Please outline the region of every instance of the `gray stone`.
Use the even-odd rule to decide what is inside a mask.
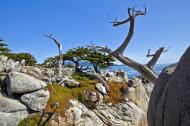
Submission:
[[[98,99],[96,92],[90,91],[86,91],[85,94],[85,100],[88,101],[92,102],[96,102]]]
[[[8,59],[8,57],[1,55],[0,56],[0,71],[3,72],[18,71],[20,71],[21,67],[19,61],[14,62],[16,61],[13,60],[11,59]]]
[[[142,83],[138,85],[138,86],[134,88],[135,87],[128,87],[128,92],[126,96],[129,100],[135,104],[146,113],[147,113],[149,98],[144,87]]]
[[[0,126],[17,126],[20,121],[28,116],[27,107],[21,103],[17,100],[3,96],[0,93]]]
[[[90,110],[84,105],[76,100],[71,100],[70,103],[71,101],[71,106],[66,112],[67,118],[66,116],[67,120],[73,120],[72,124],[74,124],[76,126],[89,126],[89,123],[92,126],[105,126],[105,125],[98,117],[94,112]]]
[[[106,95],[107,94],[106,89],[103,85],[102,83],[97,83],[95,87],[96,87],[96,88],[101,94]]]
[[[141,80],[138,78],[133,78],[128,81],[128,86],[131,87],[136,87],[140,85],[141,84],[142,84]]]
[[[9,98],[0,94],[0,112],[4,112],[9,113],[19,111],[23,111],[27,110],[27,107],[21,103],[19,101],[12,98]]]
[[[26,105],[32,110],[35,111],[42,111],[44,108],[45,110],[45,108],[50,96],[49,91],[46,91],[42,89],[37,91],[36,92],[25,94],[21,96],[21,101]]]
[[[10,59],[9,58],[6,64],[6,72],[15,71],[15,64],[14,60]]]
[[[28,112],[26,111],[17,111],[19,112],[8,113],[0,112],[0,126],[18,126],[19,122],[28,116]]]
[[[40,68],[32,66],[24,66],[21,68],[21,72],[34,77],[41,80],[43,79],[42,70],[41,72]]]
[[[60,85],[69,87],[70,88],[79,87],[80,83],[75,80],[71,77],[67,76],[64,77],[60,79],[62,80],[59,82]]]
[[[5,70],[5,66],[2,62],[1,60],[0,63],[0,72],[4,72]]]
[[[158,104],[161,97],[164,91],[164,89],[168,81],[171,77],[171,76],[175,70],[177,65],[178,64],[175,64],[165,67],[159,76],[157,81],[155,85],[154,86],[153,91],[152,91],[149,103],[148,112],[148,122],[149,126],[155,126],[155,115]]]
[[[133,87],[128,87],[128,93],[135,92],[135,88]]]
[[[8,59],[8,57],[3,55],[0,55],[0,61],[5,65]]]
[[[146,126],[146,113],[144,112],[138,107],[133,103],[129,101],[130,102],[125,102],[115,105],[115,107],[110,107],[105,105],[103,106],[97,106],[97,110],[93,110],[98,116],[106,125],[115,126]]]
[[[15,72],[11,72],[8,74],[7,85],[8,85],[7,89],[10,94],[13,93],[25,93],[35,91],[43,88],[47,86],[46,83],[31,76],[27,75],[23,73]]]
[[[156,97],[158,102],[157,106],[152,106],[155,104],[150,104],[149,117],[149,125],[152,126],[189,126],[190,124],[189,117],[190,119],[190,110],[189,112],[190,104],[190,55],[190,46],[183,55],[180,60],[175,70],[171,76],[166,79],[166,81],[162,82],[160,86],[154,87],[153,91],[156,90],[160,89],[160,95],[156,95],[154,98],[155,94],[151,96],[151,101],[153,101]],[[158,83],[160,79],[160,77],[157,82]],[[152,113],[155,112],[155,114]]]
[[[153,83],[143,83],[144,88],[145,88],[148,95],[150,98],[154,85]]]

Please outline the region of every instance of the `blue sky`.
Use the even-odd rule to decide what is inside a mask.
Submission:
[[[43,36],[43,34],[48,34],[52,33],[56,38],[62,42],[63,46],[63,51],[78,46],[84,46],[88,44],[92,41],[98,45],[106,45],[112,49],[116,49],[123,41],[128,31],[129,24],[116,28],[114,28],[107,22],[114,20],[116,17],[121,20],[127,18],[127,8],[132,6],[139,7],[146,5],[148,12],[146,16],[136,18],[135,33],[132,40],[126,50],[125,55],[142,63],[146,63],[148,60],[145,56],[149,47],[153,52],[159,47],[163,46],[167,47],[171,46],[171,49],[160,58],[159,63],[170,63],[178,61],[180,57],[188,46],[190,45],[190,17],[189,10],[190,0],[0,0],[0,16],[1,14],[0,23],[0,36],[4,38],[11,49],[15,52],[30,52],[36,57],[39,62],[43,62],[45,58],[56,55],[58,52],[56,47],[52,42]]]

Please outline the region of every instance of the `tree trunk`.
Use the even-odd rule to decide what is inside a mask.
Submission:
[[[61,79],[62,77],[62,71],[63,65],[62,52],[62,44],[56,39],[52,37],[52,34],[48,35],[44,35],[44,36],[49,38],[50,39],[54,41],[54,42],[57,46],[59,51],[59,57],[60,59],[59,58],[58,71],[58,75]]]
[[[94,72],[95,73],[90,74],[93,76],[98,80],[99,80],[100,83],[102,83],[108,93],[109,89],[109,87],[107,83],[99,74]]]
[[[157,62],[159,58],[164,51],[164,47],[162,47],[158,49],[155,54],[152,55],[148,54],[147,53],[147,57],[150,57],[151,55],[152,59],[145,65],[152,70],[153,70],[153,69]]]
[[[155,83],[157,79],[157,75],[150,69],[146,66],[138,63],[128,58],[123,56],[124,55],[118,54],[114,54],[112,55],[122,63],[134,69],[140,73],[140,74],[151,82]]]
[[[109,48],[105,47],[96,46],[95,48],[99,49],[101,51],[106,52],[114,57],[122,63],[134,69],[139,72],[142,76],[151,82],[155,83],[157,79],[157,75],[153,72],[154,71],[147,66],[149,66],[143,65],[123,55],[124,51],[128,45],[133,35],[134,31],[135,17],[139,16],[140,15],[145,15],[146,13],[146,7],[144,12],[140,10],[136,10],[133,8],[128,8],[128,12],[129,18],[123,21],[119,22],[117,21],[113,22],[113,25],[114,27],[117,26],[130,22],[130,27],[127,35],[123,43],[114,51],[110,50]],[[155,65],[154,64],[153,60],[150,64],[150,66]],[[155,62],[156,60],[158,58],[155,58]]]

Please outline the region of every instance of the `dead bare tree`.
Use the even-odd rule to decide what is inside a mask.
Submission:
[[[139,72],[142,76],[151,82],[155,83],[157,79],[157,76],[153,70],[151,69],[146,65],[141,64],[123,55],[124,51],[128,45],[133,35],[134,31],[135,19],[137,16],[141,16],[146,15],[146,8],[144,8],[144,11],[138,10],[137,10],[134,8],[128,8],[128,12],[129,18],[123,21],[116,21],[110,23],[113,23],[113,27],[119,26],[125,24],[129,22],[130,24],[129,30],[127,36],[122,44],[114,51],[111,50],[107,47],[103,46],[97,46],[91,47],[100,51],[106,52],[114,57],[122,63],[134,69]],[[151,64],[155,63],[152,61],[154,63],[149,63]]]
[[[162,53],[168,52],[167,51],[171,48],[170,47],[166,49],[164,48],[166,47],[161,47],[157,50],[156,51],[154,54],[150,54],[150,51],[152,50],[148,49],[148,52],[146,56],[147,58],[152,57],[150,61],[145,65],[152,70],[153,70],[153,69],[157,62]]]
[[[59,52],[59,58],[60,56],[58,67],[58,75],[61,79],[62,77],[62,71],[63,65],[62,52],[62,44],[56,39],[52,37],[52,34],[48,35],[43,35],[46,37],[52,40],[53,40],[53,42],[57,45]]]

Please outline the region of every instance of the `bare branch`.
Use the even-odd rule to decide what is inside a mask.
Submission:
[[[129,18],[123,21],[119,22],[118,21],[113,23],[113,26],[118,26],[124,24],[128,22],[130,22],[130,26],[127,37],[126,37],[124,41],[114,52],[119,54],[119,53],[123,54],[123,53],[130,41],[133,35],[134,31],[135,17],[140,15],[144,15],[148,12],[146,12],[146,7],[144,11],[139,10],[135,10],[135,8],[128,8],[128,12]]]
[[[116,17],[116,20],[113,22],[109,22],[114,24],[113,25],[114,27],[117,26],[124,24],[128,22],[129,22],[131,17],[135,18],[137,16],[142,15],[146,15],[147,12],[146,12],[146,8],[144,8],[145,10],[143,11],[139,10],[135,10],[135,8],[128,8],[128,12],[129,18],[128,18],[123,21],[118,21]]]
[[[157,75],[153,72],[154,71],[145,65],[143,65],[123,55],[123,53],[125,49],[129,43],[133,35],[134,31],[135,17],[140,15],[144,15],[148,12],[146,12],[146,7],[144,11],[138,10],[133,9],[135,8],[129,8],[128,11],[129,18],[126,19],[126,20],[119,22],[120,21],[115,21],[113,24],[113,26],[118,26],[124,24],[128,22],[130,22],[130,26],[127,37],[125,39],[123,43],[114,51],[112,51],[106,47],[94,46],[101,51],[106,52],[114,57],[122,63],[134,69],[139,72],[142,76],[151,82],[155,83],[157,79]]]
[[[54,41],[54,42],[57,46],[59,51],[59,56],[60,60],[59,58],[58,70],[58,74],[59,78],[62,78],[62,71],[63,65],[62,52],[62,44],[56,39],[52,37],[52,34],[48,35],[43,35],[46,37]]]
[[[168,51],[171,47],[169,46],[167,49],[163,50],[164,53]]]
[[[155,54],[151,55],[153,56],[146,56],[148,57],[152,57],[152,59],[145,65],[152,70],[153,70],[154,67],[160,57],[163,52],[164,54],[164,47],[161,47],[157,50],[156,50]]]
[[[113,23],[114,28],[115,27],[126,23],[130,21],[130,18],[127,19],[123,21],[120,21],[120,22],[116,20],[117,21],[111,22],[109,23]]]
[[[148,49],[148,53],[147,53],[146,57],[152,57],[156,55],[154,54],[150,54],[150,51],[152,50]]]
[[[46,37],[53,40],[58,47],[60,51],[61,49],[62,51],[62,44],[56,39],[52,37],[52,34],[48,35],[43,35]]]

